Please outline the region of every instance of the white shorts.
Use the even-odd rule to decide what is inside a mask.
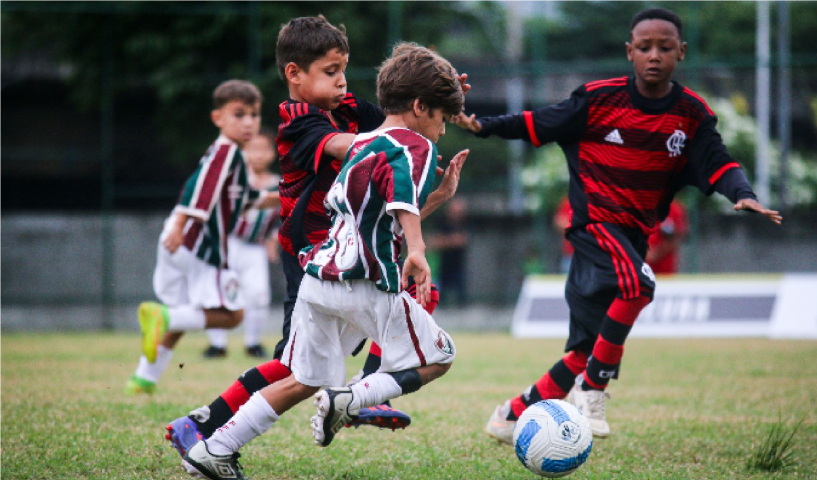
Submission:
[[[380,292],[370,280],[360,280],[347,282],[352,291],[347,290],[347,283],[319,280],[309,275],[305,275],[300,288],[292,319],[292,330],[281,361],[290,368],[299,382],[309,386],[340,386],[346,383],[345,360],[364,339],[370,338],[382,348],[381,372],[395,372],[433,364],[445,364],[454,361],[456,350],[450,336],[436,324],[432,317],[406,291],[396,294]]]
[[[248,243],[236,237],[230,236],[228,240],[228,262],[229,268],[237,273],[246,307],[268,307],[271,300],[271,294],[269,272],[269,262],[265,245]]]
[[[157,253],[157,262],[153,278],[154,291],[161,302],[169,306],[190,305],[194,307],[207,309],[214,308],[225,308],[232,311],[244,309],[244,302],[237,273],[229,269],[221,269],[207,263],[182,246],[172,255],[162,244],[163,234],[159,241]]]

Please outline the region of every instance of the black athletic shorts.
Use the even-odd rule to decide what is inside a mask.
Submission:
[[[641,231],[606,223],[593,223],[569,231],[566,237],[575,250],[572,258],[565,290],[565,295],[570,311],[570,328],[566,351],[578,349],[589,355],[598,336],[599,330],[609,308],[616,298],[631,299],[641,296],[653,297],[655,286],[655,276],[644,260],[647,249],[647,238]]]

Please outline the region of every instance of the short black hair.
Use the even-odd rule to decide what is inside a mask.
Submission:
[[[302,70],[308,70],[310,65],[333,49],[338,49],[342,55],[349,54],[349,45],[344,25],[333,26],[322,14],[311,17],[301,17],[290,20],[287,24],[283,25],[279,33],[276,45],[276,63],[280,78],[286,83],[285,67],[289,62],[295,63]]]
[[[630,33],[640,22],[647,20],[655,19],[667,21],[675,25],[679,35],[679,38],[682,38],[683,30],[683,24],[681,18],[676,14],[668,9],[660,8],[650,8],[637,13],[633,18],[630,24]]]

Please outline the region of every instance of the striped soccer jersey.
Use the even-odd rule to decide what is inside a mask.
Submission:
[[[341,172],[326,197],[326,203],[332,212],[332,226],[326,239],[316,246],[301,251],[300,260],[307,274],[325,280],[370,279],[380,291],[399,293],[401,273],[398,261],[402,244],[402,230],[393,210],[405,210],[419,215],[433,186],[437,162],[437,148],[432,142],[415,132],[402,128],[390,128],[358,136],[350,149]]]
[[[297,255],[298,250],[323,240],[332,223],[323,205],[326,193],[340,170],[341,160],[325,155],[322,148],[331,137],[340,133],[359,133],[372,131],[386,119],[379,107],[368,102],[357,99],[349,92],[341,105],[332,111],[333,121],[328,112],[309,104],[296,102],[290,99],[280,104],[279,112],[282,122],[279,126],[276,142],[282,174],[280,188],[281,208],[280,213],[282,222],[279,232],[279,241],[284,251],[292,255]]]
[[[244,214],[240,216],[232,233],[236,237],[249,244],[261,244],[265,242],[269,239],[275,229],[279,215],[277,208],[263,209],[250,208]],[[277,191],[277,187],[274,188],[269,191]]]
[[[227,268],[227,235],[232,232],[240,215],[247,206],[259,197],[259,192],[250,188],[244,160],[238,145],[224,136],[220,136],[204,155],[196,171],[189,177],[184,186],[174,213],[181,213],[193,217],[185,227],[184,246],[202,260],[219,268]]]
[[[525,139],[536,146],[555,141],[559,143],[565,154],[570,175],[569,197],[572,210],[570,228],[580,227],[592,223],[610,223],[637,230],[649,236],[667,215],[673,196],[685,185],[694,185],[707,195],[716,190],[734,201],[755,197],[739,165],[728,153],[716,128],[717,118],[703,99],[691,90],[673,81],[671,94],[659,99],[650,99],[639,95],[632,76],[587,83],[574,91],[570,98],[558,104],[515,115],[479,119],[483,129],[477,136],[486,137],[492,134],[507,138]]]

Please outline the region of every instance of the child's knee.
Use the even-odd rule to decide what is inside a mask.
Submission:
[[[229,325],[225,328],[234,328],[240,325],[244,318],[244,310],[242,309],[240,310],[230,311],[228,315],[228,321]]]

